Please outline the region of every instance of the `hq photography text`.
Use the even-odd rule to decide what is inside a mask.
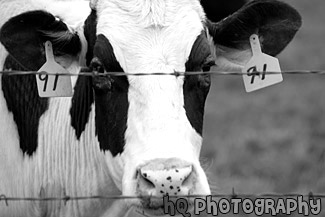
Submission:
[[[171,199],[167,196],[163,197],[164,213],[172,216],[181,215],[184,217],[189,217],[206,213],[215,216],[223,214],[238,214],[242,213],[247,214],[254,214],[258,216],[269,214],[273,216],[280,214],[289,215],[296,212],[305,216],[316,215],[320,215],[322,208],[321,199],[311,198],[305,200],[303,195],[290,198],[258,198],[254,199],[246,198],[245,199],[239,198],[233,198],[229,199],[225,198],[214,198],[211,196],[207,196],[204,198],[197,198],[190,200],[185,198]]]

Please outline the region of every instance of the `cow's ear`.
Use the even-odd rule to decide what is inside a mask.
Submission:
[[[54,53],[57,56],[66,56],[67,58],[71,58],[77,56],[81,49],[81,42],[77,33],[71,32],[66,24],[58,18],[44,11],[32,11],[21,14],[10,19],[3,25],[0,31],[0,42],[4,45],[8,52],[21,66],[27,70],[37,70],[46,62],[45,58],[44,43],[47,41],[52,41]]]
[[[205,12],[206,16],[209,20],[213,22],[217,22],[230,15],[241,8],[247,1],[248,0],[201,0],[201,4]]]
[[[232,15],[217,23],[213,23],[207,20],[208,31],[212,39],[214,51],[216,59],[216,65],[218,65],[222,68],[228,68],[229,65],[231,69],[239,68],[247,63],[247,62],[252,56],[249,39],[252,34],[259,34],[259,39],[264,53],[274,56],[281,52],[286,46],[291,41],[302,24],[301,17],[295,9],[285,3],[274,0],[256,0],[248,3]]]

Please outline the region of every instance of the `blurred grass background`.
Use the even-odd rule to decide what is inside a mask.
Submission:
[[[284,81],[277,85],[251,93],[245,92],[241,76],[218,76],[214,75],[206,106],[204,129],[204,142],[201,155],[203,160],[207,165],[207,172],[214,193],[231,193],[233,188],[239,193],[253,193],[276,192],[280,193],[295,192],[307,194],[311,191],[325,194],[325,75],[284,75]],[[325,69],[325,0],[286,0],[284,1],[295,7],[301,14],[303,18],[303,26],[291,43],[278,57],[283,70],[302,70]],[[325,212],[321,216],[325,216]]]

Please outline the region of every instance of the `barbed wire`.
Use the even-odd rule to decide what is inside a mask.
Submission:
[[[163,197],[153,196],[134,196],[114,195],[102,196],[104,195],[86,196],[80,196],[74,197],[70,196],[52,197],[9,197],[4,194],[0,194],[0,202],[3,201],[5,202],[6,206],[9,206],[9,202],[25,201],[44,202],[63,201],[65,204],[70,201],[96,200],[124,200],[145,199],[163,199]],[[170,198],[189,198],[187,199],[196,198],[205,198],[208,196],[215,198],[286,198],[307,197],[310,199],[325,199],[325,193],[316,193],[309,192],[308,194],[304,193],[262,193],[258,194],[254,193],[240,193],[238,194],[233,191],[231,194],[223,194],[201,195],[177,195],[179,196],[171,195],[166,195]]]
[[[79,73],[55,73],[40,71],[42,72],[34,71],[18,71],[14,70],[4,71],[0,71],[1,75],[13,76],[20,75],[49,75],[72,76],[101,76],[99,77],[106,76],[138,76],[159,75],[180,76],[203,75],[234,75],[236,76],[246,74],[253,76],[254,75],[259,75],[263,74],[268,75],[276,74],[299,75],[325,75],[325,70],[289,70],[280,72],[266,71],[267,72],[256,71],[247,73],[230,71],[208,71],[204,72],[200,71],[190,72],[177,72],[177,71],[169,73],[162,72],[142,73],[115,72],[107,72],[99,73],[95,71],[92,72],[89,68],[82,68]]]
[[[177,71],[170,73],[161,72],[143,73],[112,72],[99,73],[95,71],[92,71],[88,68],[81,68],[80,72],[75,74],[71,73],[59,73],[60,76],[90,76],[94,77],[99,76],[137,76],[160,75],[178,76],[205,75],[209,74],[212,75],[232,75],[236,76],[246,74],[253,76],[262,74],[269,75],[276,74],[299,75],[325,75],[325,70],[293,70],[278,72],[267,71],[265,72],[257,71],[248,73],[229,71],[208,71],[204,72],[200,71],[192,72],[177,72]],[[42,201],[46,202],[55,201],[63,201],[65,204],[69,201],[94,200],[128,200],[149,198],[156,199],[162,199],[162,197],[150,196],[134,196],[114,195],[102,196],[104,195],[86,196],[78,196],[74,197],[65,195],[60,197],[10,197],[0,193],[0,202],[4,201],[7,207],[9,206],[9,202],[22,201]],[[252,193],[244,193],[236,194],[233,188],[232,194],[223,194],[201,195],[181,195],[183,196],[167,195],[171,198],[203,198],[209,196],[217,198],[285,198],[304,197],[325,199],[325,193],[315,193],[309,192],[308,194],[302,193],[258,193],[260,194]],[[10,70],[6,71],[0,71],[0,75],[14,76],[19,75],[58,75],[58,73],[54,73],[41,71],[25,71]]]

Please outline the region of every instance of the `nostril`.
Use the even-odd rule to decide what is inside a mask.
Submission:
[[[155,184],[150,180],[147,173],[145,172],[141,172],[141,169],[138,173],[140,185],[149,189],[155,188]]]
[[[187,174],[185,173],[183,178],[180,179],[182,184],[180,185],[184,186],[188,186],[192,185],[193,177],[192,178],[193,174],[192,167],[191,169]]]

